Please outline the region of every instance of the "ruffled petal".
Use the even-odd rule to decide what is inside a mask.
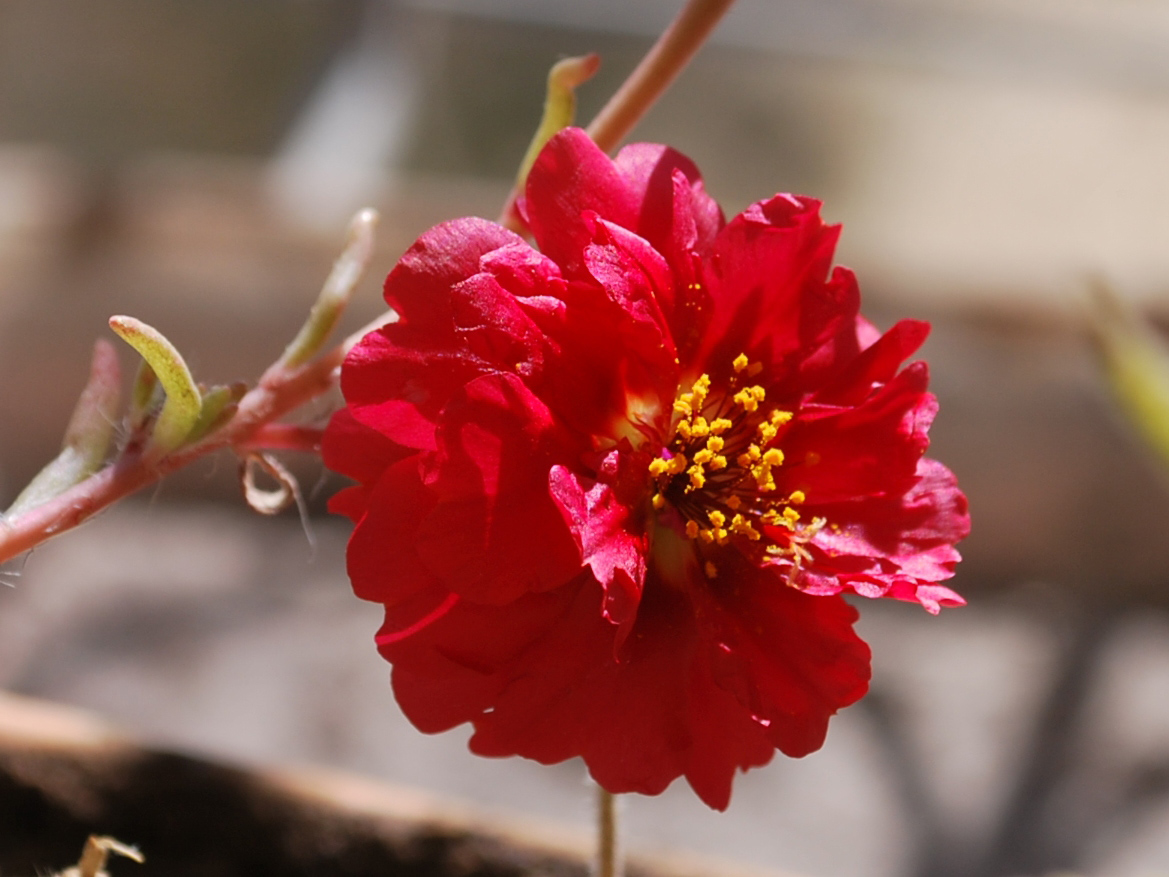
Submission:
[[[902,495],[916,483],[918,463],[928,445],[928,429],[937,410],[936,399],[927,392],[928,374],[924,363],[914,363],[874,393],[860,406],[817,410],[810,406],[800,411],[780,443],[786,460],[775,476],[780,492],[803,491],[811,508],[826,509],[835,503],[845,503],[871,496]]]
[[[834,336],[852,330],[859,305],[859,294],[850,273],[829,271],[840,226],[828,226],[820,219],[818,201],[782,194],[766,202],[756,203],[728,223],[715,241],[708,278],[714,308],[699,358],[717,372],[741,352],[777,371],[786,362],[792,368]]]
[[[542,402],[513,374],[490,374],[472,380],[445,406],[438,430],[438,450],[430,462],[427,482],[437,502],[422,519],[415,533],[417,553],[449,590],[484,603],[504,604],[528,592],[555,588],[574,576],[581,566],[581,555],[548,490],[548,473],[553,465],[575,457],[579,451]]]
[[[605,594],[603,616],[621,628],[616,645],[620,647],[635,620],[645,578],[647,540],[644,521],[619,499],[610,485],[580,476],[561,466],[554,466],[550,474],[551,493],[578,545],[584,563],[589,566]]]
[[[958,488],[955,477],[944,465],[924,457],[917,466],[917,483],[903,495],[883,497],[838,506],[828,512],[831,525],[817,533],[813,543],[818,556],[805,578],[807,589],[813,593],[835,593],[846,589],[867,597],[889,597],[919,603],[935,615],[941,606],[961,606],[966,602],[953,591],[937,583],[952,577],[960,556],[954,545],[969,534],[970,520],[966,497]]]

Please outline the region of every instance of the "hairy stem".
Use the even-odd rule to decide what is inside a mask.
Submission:
[[[227,447],[252,448],[262,445],[268,447],[264,440],[270,433],[290,440],[295,428],[273,425],[273,421],[328,391],[336,385],[336,373],[348,349],[357,338],[353,337],[307,365],[292,368],[276,365],[267,371],[256,386],[241,399],[237,412],[228,423],[203,440],[155,459],[138,455],[125,455],[66,491],[12,519],[0,521],[0,563],[10,560],[52,537],[75,527],[109,505],[210,453]]]

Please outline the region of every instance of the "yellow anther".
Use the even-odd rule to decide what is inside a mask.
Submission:
[[[708,517],[709,521],[714,528],[720,528],[724,526],[726,522],[726,515],[717,509],[709,512]]]
[[[715,435],[720,435],[733,427],[733,422],[726,418],[717,418],[709,424],[710,432]]]
[[[770,466],[766,464],[761,464],[752,468],[752,474],[755,478],[757,487],[762,491],[771,491],[775,489],[775,482],[770,470]]]
[[[753,398],[758,402],[764,401],[766,394],[765,390],[762,386],[754,385],[748,388]]]
[[[780,513],[775,509],[769,509],[761,515],[761,520],[763,524],[770,526],[778,525],[781,519]]]
[[[705,473],[700,465],[690,466],[688,472],[690,479],[690,484],[693,489],[700,489],[704,487],[705,483]]]
[[[710,428],[705,418],[698,416],[693,418],[690,427],[691,436],[698,438],[707,436],[710,432]]]
[[[725,442],[719,435],[712,435],[707,439],[706,448],[712,452],[716,453],[724,449]]]
[[[655,477],[661,476],[667,472],[669,464],[665,459],[657,458],[650,462],[648,469],[651,475]]]
[[[714,457],[714,453],[708,448],[704,448],[695,453],[692,458],[694,463],[702,465],[709,463]]]
[[[652,505],[654,509],[660,510],[666,505],[666,501],[664,497],[661,493],[655,493],[652,498]]]
[[[762,455],[762,462],[768,466],[778,466],[782,464],[784,460],[784,454],[779,448],[770,448]]]
[[[742,514],[736,514],[732,520],[730,529],[734,534],[746,536],[752,541],[758,541],[762,536]]]
[[[800,520],[800,513],[791,507],[786,507],[783,512],[783,516],[789,523],[793,524]]]
[[[674,411],[687,416],[692,413],[692,408],[690,402],[682,398],[678,398],[674,403],[673,408]]]
[[[742,501],[739,496],[732,494],[726,499],[725,503],[730,509],[735,510],[739,509],[742,505]]]
[[[677,454],[667,462],[666,472],[671,475],[676,475],[682,473],[686,468],[688,464],[688,460],[684,454]]]
[[[775,438],[778,432],[778,428],[772,424],[764,422],[759,424],[757,428],[757,433],[761,443],[766,444]]]
[[[794,490],[789,496],[788,501],[794,504],[800,504],[806,501],[806,496],[804,492],[799,490]]]
[[[734,359],[732,363],[734,369],[736,373],[741,372],[748,368],[749,362],[748,358],[744,353],[742,353]]]
[[[690,402],[694,408],[700,410],[708,394],[711,382],[709,375],[703,374],[695,382],[692,387],[692,398]]]
[[[790,421],[793,416],[792,412],[777,409],[772,411],[769,420],[774,425],[781,425]]]
[[[709,464],[710,470],[714,471],[723,469],[727,467],[727,458],[722,455],[715,455]]]
[[[734,402],[742,407],[749,412],[754,412],[758,407],[758,401],[751,392],[749,388],[737,392],[732,398]]]
[[[729,533],[725,528],[719,527],[713,527],[700,532],[700,537],[702,541],[708,544],[712,542],[722,545],[728,541]]]
[[[714,564],[709,561],[704,563],[704,570],[706,577],[712,579],[717,577],[717,569]]]
[[[697,522],[693,520],[687,520],[685,527],[685,533],[688,539],[697,539],[700,533],[700,528]]]
[[[685,420],[680,420],[675,427],[675,433],[685,441],[688,441],[691,437],[691,430],[690,423]]]

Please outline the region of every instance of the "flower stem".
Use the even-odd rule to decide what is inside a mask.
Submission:
[[[657,41],[644,58],[587,128],[589,135],[606,153],[615,148],[668,87],[706,40],[734,0],[690,0],[679,15]]]
[[[623,877],[623,864],[620,856],[619,845],[617,803],[615,795],[598,786],[597,811],[597,846],[596,877]]]
[[[224,448],[267,446],[265,437],[282,434],[273,421],[335,387],[337,369],[357,336],[351,337],[311,363],[296,367],[275,364],[263,375],[258,384],[241,399],[237,411],[230,421],[203,440],[158,458],[127,454],[69,489],[15,517],[0,520],[0,563],[10,560],[50,538],[77,526],[107,506],[212,452]],[[292,434],[284,431],[283,437],[288,440]]]

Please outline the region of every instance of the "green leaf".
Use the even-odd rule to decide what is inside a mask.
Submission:
[[[116,352],[109,342],[100,339],[95,345],[89,379],[80,396],[64,436],[61,452],[23,490],[5,514],[13,518],[49,500],[88,477],[103,464],[109,451],[119,406],[121,375]]]
[[[527,177],[536,159],[546,143],[559,131],[571,125],[575,119],[576,105],[575,89],[594,76],[600,66],[600,57],[594,53],[585,56],[562,59],[551,68],[547,78],[546,97],[542,119],[518,171],[516,186],[519,193],[523,192]]]
[[[1101,287],[1096,290],[1096,317],[1093,328],[1111,386],[1124,412],[1165,464],[1169,466],[1169,345],[1140,317],[1127,308],[1106,288]]]
[[[201,395],[184,360],[175,347],[156,329],[134,318],[126,316],[113,316],[109,323],[114,332],[138,352],[154,372],[167,396],[155,422],[150,449],[161,455],[180,447],[188,437],[199,418],[202,407]]]

